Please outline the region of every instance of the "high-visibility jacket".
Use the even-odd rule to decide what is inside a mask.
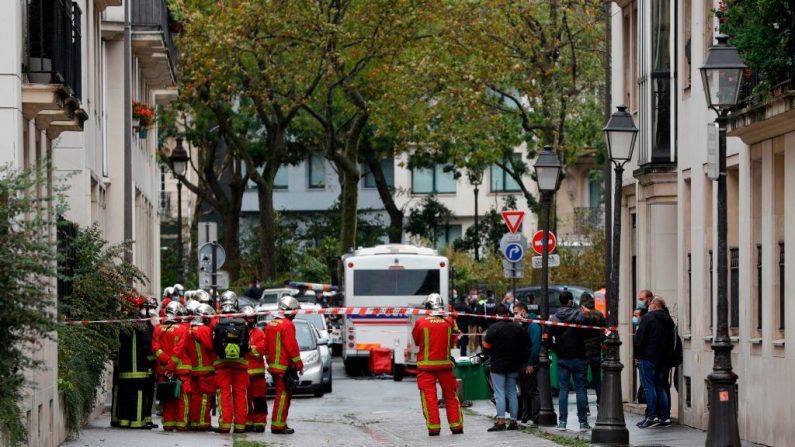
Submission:
[[[144,321],[133,323],[132,327],[123,329],[119,332],[119,342],[120,344],[117,359],[116,368],[119,379],[145,379],[151,377],[153,370],[154,357],[152,353],[152,340],[154,328],[149,322]]]
[[[188,325],[184,323],[164,323],[157,326],[154,331],[152,342],[152,351],[157,359],[157,374],[164,374],[167,370],[178,374],[190,374],[192,368],[189,354],[187,349],[187,345],[192,342]]]
[[[196,325],[190,327],[192,342],[188,347],[188,351],[190,356],[193,376],[202,376],[211,374],[215,372],[214,361],[217,359],[213,349],[213,343],[211,330],[209,326],[205,325]]]
[[[268,366],[269,371],[273,374],[281,374],[285,373],[288,367],[293,366],[298,369],[302,369],[303,366],[300,355],[300,351],[296,337],[295,327],[292,321],[288,318],[275,318],[269,321],[265,329],[265,334],[266,338],[265,349],[267,354]]]
[[[265,334],[260,328],[251,328],[249,331],[249,345],[250,351],[245,356],[248,363],[248,371],[249,375],[262,375],[264,378],[265,368],[265,359],[266,353],[265,338]]]
[[[450,351],[455,344],[457,336],[457,330],[452,319],[448,317],[430,315],[420,319],[416,322],[412,331],[412,335],[415,345],[419,347],[419,352],[417,358],[417,366],[419,370],[429,371],[451,369],[455,367],[451,358]]]

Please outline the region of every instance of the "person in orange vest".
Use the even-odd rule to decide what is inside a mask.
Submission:
[[[191,323],[190,331],[193,342],[187,346],[193,367],[191,374],[191,392],[189,418],[189,429],[196,431],[206,431],[211,428],[210,411],[211,397],[216,392],[214,362],[216,358],[213,348],[212,332],[209,325],[211,317],[215,314],[214,309],[207,304],[199,304],[194,311],[194,317]]]
[[[265,377],[265,359],[266,354],[265,343],[265,333],[260,329],[256,327],[256,316],[255,309],[250,306],[244,306],[241,310],[249,327],[249,339],[250,351],[245,355],[248,364],[249,384],[247,391],[248,403],[248,413],[246,425],[246,430],[257,433],[264,432],[267,420],[268,409],[267,404],[267,383]]]
[[[303,373],[303,364],[301,360],[299,347],[297,342],[295,328],[292,321],[296,315],[277,315],[267,323],[265,331],[266,348],[269,373],[272,375],[276,394],[272,410],[272,417],[271,432],[275,434],[293,434],[295,430],[287,426],[286,421],[288,414],[292,391],[285,381],[294,376],[295,372]],[[300,309],[300,304],[294,297],[284,296],[279,299],[278,310],[285,311],[292,311]]]
[[[249,350],[248,329],[245,322],[242,318],[222,316],[214,326],[213,332],[214,350],[218,357],[214,363],[216,370],[216,384],[218,388],[219,400],[219,426],[217,431],[221,433],[228,433],[233,430],[240,433],[245,432],[248,406],[247,393],[247,388],[249,384],[248,365],[245,355]],[[238,313],[236,293],[226,290],[220,297],[221,310],[222,314],[233,314]]]
[[[426,309],[433,310],[432,314],[419,319],[415,324],[412,333],[413,340],[419,351],[417,358],[417,385],[420,391],[422,406],[428,432],[430,436],[439,436],[441,429],[441,425],[436,387],[437,381],[441,387],[449,426],[453,434],[463,434],[463,416],[456,391],[457,383],[453,372],[454,364],[451,357],[450,350],[455,344],[458,331],[453,320],[442,315],[444,307],[442,297],[436,293],[432,293],[423,302]]]
[[[183,305],[177,301],[172,301],[165,308],[165,322],[155,328],[152,341],[152,350],[157,360],[156,370],[159,383],[175,377],[181,381],[180,396],[176,399],[162,402],[163,412],[163,428],[167,431],[185,431],[188,427],[189,397],[191,389],[190,373],[192,369],[187,347],[192,342],[188,324],[179,322],[186,313]]]

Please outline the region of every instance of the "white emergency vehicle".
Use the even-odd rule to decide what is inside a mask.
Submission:
[[[344,291],[345,307],[366,308],[417,307],[429,293],[440,293],[447,307],[448,301],[449,260],[433,249],[408,245],[390,244],[366,248],[361,248],[342,257],[344,272]],[[350,374],[367,371],[370,349],[385,347],[393,350],[393,376],[395,380],[401,380],[408,366],[407,361],[410,343],[410,320],[408,316],[388,315],[365,315],[352,314],[344,316],[343,325],[344,346],[342,352],[346,371]]]

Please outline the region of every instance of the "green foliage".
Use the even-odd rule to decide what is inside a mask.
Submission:
[[[605,283],[605,265],[606,247],[604,235],[604,230],[597,227],[591,227],[586,230],[583,241],[583,245],[578,247],[559,247],[555,250],[560,255],[560,266],[550,269],[550,283],[563,283],[581,285],[593,288],[598,288]]]
[[[437,235],[440,228],[443,228],[450,223],[454,216],[452,212],[445,205],[438,201],[434,195],[428,195],[419,204],[411,209],[408,215],[404,228],[406,232],[417,237],[423,237],[429,239],[433,244],[438,239]]]
[[[721,32],[731,37],[730,43],[736,46],[744,61],[750,68],[752,73],[757,73],[762,80],[761,88],[768,88],[787,79],[795,66],[795,55],[791,54],[788,46],[793,30],[789,28],[787,22],[795,12],[791,9],[792,2],[785,0],[723,0],[716,13],[720,18],[721,23],[720,28]]]
[[[476,240],[481,250],[493,253],[498,253],[500,241],[506,230],[501,214],[496,208],[491,208],[486,214],[479,219],[477,233],[474,225],[468,227],[463,238],[455,242],[454,246],[457,251],[463,251],[470,250],[474,252]],[[512,195],[504,196],[504,204],[500,211],[513,210],[517,210],[516,198]]]
[[[50,338],[54,325],[54,307],[51,281],[56,273],[54,258],[56,250],[49,235],[51,227],[49,216],[58,211],[57,202],[50,197],[38,197],[35,190],[44,190],[49,168],[47,163],[38,169],[16,170],[8,166],[0,167],[0,291],[0,306],[3,310],[0,314],[0,375],[3,379],[3,385],[0,389],[0,434],[8,435],[7,439],[12,446],[21,445],[27,436],[21,418],[20,404],[26,395],[27,383],[24,375],[26,370],[36,369],[42,365],[31,355],[39,350],[43,339]]]
[[[97,225],[79,231],[73,243],[76,253],[74,275],[63,279],[71,284],[72,292],[62,300],[59,311],[62,318],[79,320],[112,319],[123,317],[134,311],[124,298],[134,290],[128,285],[136,281],[143,283],[147,280],[141,271],[124,260],[126,252],[131,249],[131,243],[109,245],[102,237]],[[58,340],[59,390],[63,392],[66,411],[66,427],[72,433],[78,431],[96,404],[97,391],[102,382],[106,366],[113,359],[118,348],[118,325],[101,325],[79,326],[59,325],[58,330]]]

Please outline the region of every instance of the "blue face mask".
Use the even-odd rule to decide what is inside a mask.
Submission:
[[[633,326],[638,326],[639,324],[639,318],[633,316],[632,321]]]
[[[646,302],[644,301],[639,300],[638,299],[636,308],[642,310],[646,309]]]

